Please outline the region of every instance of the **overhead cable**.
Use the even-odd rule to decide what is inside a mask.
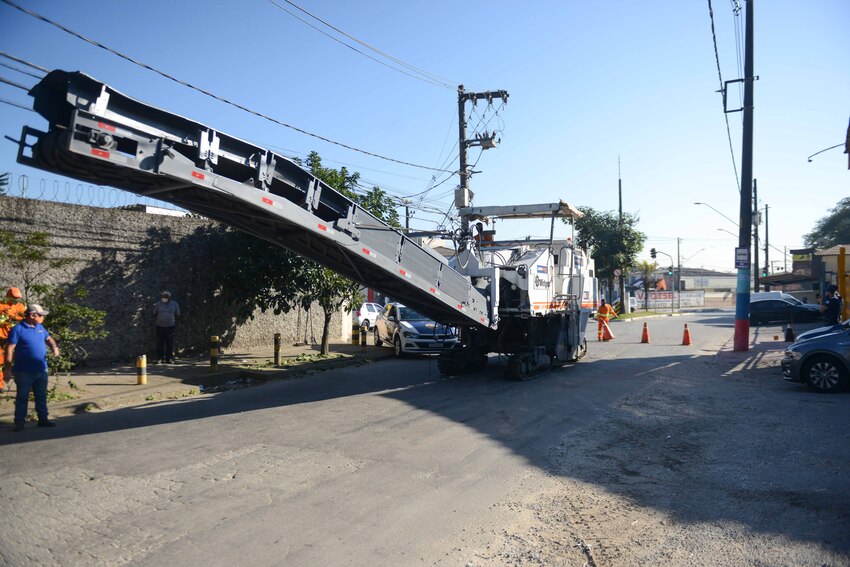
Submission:
[[[397,159],[354,147],[308,131],[296,126],[286,123],[223,97],[216,95],[209,91],[179,79],[147,64],[136,60],[129,56],[86,37],[50,19],[16,4],[10,0],[0,0],[4,3],[22,12],[56,27],[90,44],[105,50],[132,63],[155,73],[169,80],[248,113],[314,138],[357,152],[384,160],[408,166],[431,171],[443,171],[435,168]]]
[[[0,57],[4,57],[25,65],[29,67],[43,72],[48,74],[49,70],[32,63],[11,55],[4,52],[0,50]]]
[[[288,4],[310,17],[347,38],[369,49],[419,75],[417,76],[386,64],[337,39],[302,19],[273,0],[267,0],[272,4],[335,41],[381,64],[419,80],[450,89],[454,88],[450,80],[407,63],[351,35],[303,8],[290,0],[283,0]]]
[[[723,82],[717,45],[717,40],[715,31],[714,18],[711,0],[708,0],[709,16],[710,16],[712,37],[717,70],[721,94],[725,90],[725,86]],[[724,105],[724,117],[726,124],[727,134],[736,182],[736,184],[739,194],[741,189],[735,157],[729,123],[728,115]],[[726,95],[724,94],[724,100]]]
[[[33,112],[35,112],[32,108],[15,102],[0,98],[0,103],[6,104],[15,107]]]
[[[44,75],[38,75],[17,67],[1,62],[0,61],[0,66],[1,66],[19,73],[38,79],[42,79]]]

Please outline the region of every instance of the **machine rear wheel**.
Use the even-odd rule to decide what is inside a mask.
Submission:
[[[377,326],[376,327],[375,325],[373,334],[375,347],[376,346],[381,346],[383,343],[380,337],[380,335]]]
[[[395,355],[400,358],[404,356],[404,350],[402,344],[401,338],[397,335],[396,335],[393,342],[394,346]]]

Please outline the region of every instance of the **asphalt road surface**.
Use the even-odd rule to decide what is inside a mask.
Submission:
[[[465,377],[440,377],[433,357],[383,361],[239,391],[63,419],[57,428],[0,433],[0,563],[7,565],[442,565],[850,565],[850,394],[817,395],[782,380],[773,361],[716,354],[733,336],[729,313],[649,319],[651,344],[640,344],[642,323],[614,323],[615,340],[607,344],[591,340],[588,359],[527,382],[512,382],[502,375],[504,365],[494,357],[485,371]],[[681,346],[685,322],[690,326],[693,345]]]

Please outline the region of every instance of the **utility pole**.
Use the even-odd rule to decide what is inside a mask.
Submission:
[[[765,262],[764,261],[765,269],[765,273],[768,274],[770,273],[769,268],[770,270],[771,265],[769,261],[769,235],[768,212],[769,207],[766,203],[764,210],[765,220]]]
[[[735,327],[733,346],[734,351],[749,351],[749,331],[750,273],[752,264],[749,257],[752,222],[753,141],[754,75],[753,0],[746,0],[744,88],[742,151],[742,170],[740,202],[739,247],[736,251],[736,262],[738,269]],[[739,256],[746,256],[745,263]]]
[[[622,313],[629,313],[630,308],[628,299],[625,294],[625,280],[626,276],[625,272],[626,266],[621,266],[621,272],[619,278],[619,290],[620,302]],[[618,154],[618,186],[619,208],[619,221],[620,227],[622,230],[623,220],[622,180],[621,178],[620,157]]]
[[[680,250],[681,238],[677,236],[677,278],[676,289],[677,305],[677,309],[681,310],[681,254]]]
[[[754,253],[753,266],[754,275],[753,276],[753,291],[758,293],[760,285],[759,276],[760,272],[759,251],[759,237],[758,230],[760,222],[757,193],[757,180],[753,179],[753,209],[755,217],[753,224],[753,249]]]
[[[484,149],[496,148],[497,143],[494,133],[477,135],[475,139],[467,140],[465,109],[466,101],[472,101],[474,105],[478,100],[486,99],[490,105],[495,98],[507,103],[508,93],[504,90],[480,92],[482,93],[465,92],[463,85],[458,85],[459,146],[459,166],[460,186],[455,192],[455,206],[459,209],[471,206],[471,202],[474,195],[469,189],[469,179],[472,173],[468,168],[467,149],[476,145]],[[469,235],[469,216],[461,214],[462,231],[465,238]]]

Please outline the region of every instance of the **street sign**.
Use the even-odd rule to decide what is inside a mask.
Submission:
[[[615,274],[613,275],[618,277],[621,275],[621,271],[619,268],[615,268],[613,273]]]
[[[736,269],[745,269],[750,267],[750,252],[749,248],[745,247],[736,247],[735,252],[735,265]]]

